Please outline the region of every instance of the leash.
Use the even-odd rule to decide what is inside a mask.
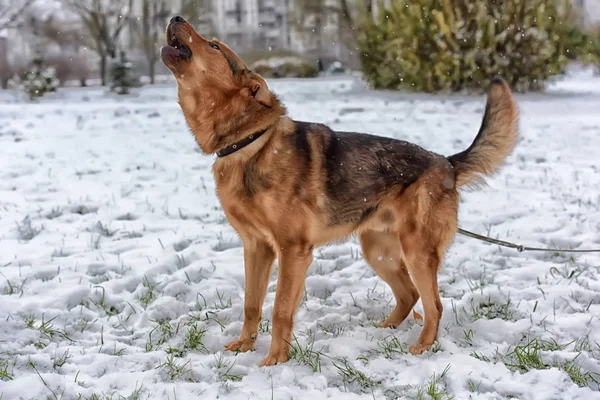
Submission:
[[[543,248],[531,247],[520,245],[514,243],[485,236],[472,232],[459,228],[458,231],[459,234],[479,240],[485,242],[498,245],[504,247],[516,249],[520,253],[526,251],[551,252],[578,253],[600,253],[600,249],[559,249]]]

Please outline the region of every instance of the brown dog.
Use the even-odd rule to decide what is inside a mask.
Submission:
[[[239,234],[244,245],[245,283],[244,321],[240,338],[225,347],[232,351],[246,351],[254,348],[268,283],[275,257],[279,259],[279,272],[272,321],[272,340],[269,354],[261,365],[271,365],[288,360],[294,315],[302,294],[305,275],[311,263],[313,248],[358,232],[365,259],[390,286],[398,303],[382,327],[398,327],[421,296],[425,314],[424,326],[418,341],[409,347],[410,353],[419,354],[429,349],[436,339],[442,310],[437,281],[437,273],[443,257],[457,230],[458,187],[483,182],[483,176],[495,173],[512,150],[517,139],[517,108],[507,84],[498,78],[491,86],[482,126],[472,145],[465,151],[449,157],[438,155],[407,142],[364,134],[333,131],[324,125],[293,121],[262,78],[248,69],[240,58],[222,42],[203,39],[182,17],[173,17],[167,29],[167,45],[161,49],[162,60],[177,79],[179,103],[202,152],[219,156],[213,166],[218,195],[228,219]]]

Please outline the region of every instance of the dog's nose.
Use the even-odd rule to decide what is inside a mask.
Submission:
[[[183,17],[179,16],[174,16],[170,21],[171,24],[176,23],[180,23],[185,22],[185,19]]]

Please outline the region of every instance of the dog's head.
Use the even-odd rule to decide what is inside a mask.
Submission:
[[[207,40],[195,31],[191,25],[181,17],[173,17],[166,30],[167,45],[161,48],[161,58],[164,63],[173,73],[178,85],[179,102],[187,121],[204,153],[212,153],[243,138],[244,136],[266,128],[285,112],[276,97],[272,94],[263,78],[248,69],[242,60],[225,44],[217,40]]]

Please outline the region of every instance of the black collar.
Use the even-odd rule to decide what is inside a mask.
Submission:
[[[216,153],[219,158],[224,157],[233,153],[247,146],[256,140],[266,132],[270,128],[266,128],[266,129],[250,135],[239,141],[217,152]]]

